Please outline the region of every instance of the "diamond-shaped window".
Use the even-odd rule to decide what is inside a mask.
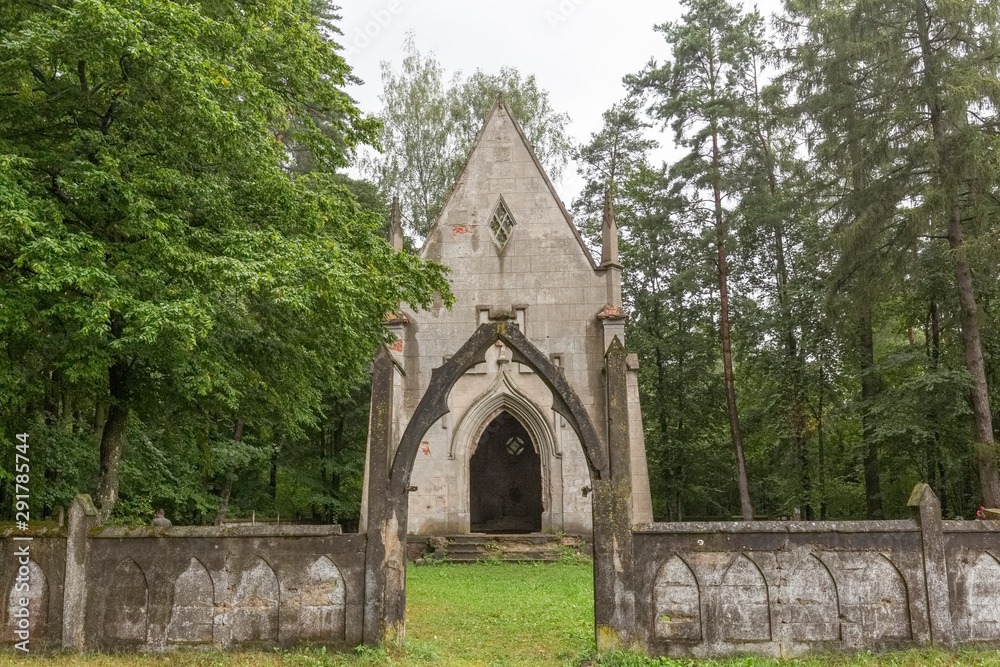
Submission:
[[[506,451],[512,456],[518,456],[523,453],[525,449],[525,445],[523,441],[520,437],[515,436],[510,438],[509,438],[506,444]]]
[[[508,242],[516,224],[505,204],[502,198],[500,198],[490,222],[489,227],[495,243],[502,250]]]

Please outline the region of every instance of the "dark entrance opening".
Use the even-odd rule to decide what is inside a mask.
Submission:
[[[541,469],[540,458],[526,429],[510,413],[502,412],[486,426],[470,461],[470,527],[472,532],[491,533],[520,533],[539,532],[541,527],[542,502],[541,497]]]

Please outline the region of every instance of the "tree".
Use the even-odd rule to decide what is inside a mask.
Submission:
[[[729,215],[723,201],[726,196],[725,169],[726,152],[734,142],[730,121],[739,115],[746,105],[740,94],[745,90],[751,53],[756,46],[754,36],[761,28],[762,22],[758,13],[744,14],[724,0],[684,0],[687,10],[679,23],[666,23],[657,27],[672,48],[672,59],[661,66],[651,63],[643,73],[633,79],[634,84],[653,91],[657,97],[650,111],[662,122],[672,124],[677,144],[689,150],[688,155],[674,166],[674,173],[684,178],[691,188],[693,205],[701,207],[700,190],[707,189],[711,194],[709,205],[703,212],[714,223],[719,295],[719,322],[729,424],[737,468],[742,512],[745,520],[753,519],[736,398],[730,331],[727,247],[729,232]]]
[[[633,202],[632,198],[620,195],[618,184],[633,182],[644,169],[648,169],[648,153],[657,147],[657,142],[644,136],[644,131],[652,125],[639,116],[642,103],[640,96],[633,94],[603,113],[603,127],[592,135],[589,142],[576,148],[575,157],[580,165],[578,171],[585,181],[580,197],[573,202],[573,208],[578,224],[589,237],[599,236],[606,195],[610,195],[615,209],[619,214],[626,212],[622,224],[627,226],[632,217],[624,210],[629,208]]]
[[[565,132],[569,117],[552,109],[547,92],[539,88],[534,76],[523,77],[515,68],[503,67],[496,76],[478,70],[466,79],[458,71],[447,84],[444,70],[432,54],[424,56],[416,48],[414,35],[410,32],[404,45],[405,56],[398,74],[387,61],[382,63],[383,89],[381,118],[385,127],[382,143],[383,155],[367,159],[363,167],[380,186],[386,199],[399,195],[413,231],[422,236],[428,232],[460,170],[487,114],[500,95],[505,99],[525,131],[544,167],[553,178],[558,178],[570,155],[571,146]]]
[[[846,122],[827,142],[830,154],[850,155],[854,209],[865,213],[856,217],[845,231],[854,239],[854,250],[870,255],[879,249],[897,265],[912,259],[917,244],[945,237],[949,242],[966,368],[971,381],[970,402],[974,418],[972,440],[983,497],[988,504],[1000,504],[1000,482],[978,303],[967,238],[984,233],[995,219],[996,209],[992,191],[1000,168],[993,150],[998,96],[998,19],[993,9],[976,2],[938,3],[887,0],[853,5],[834,3],[821,8],[808,3],[788,3],[806,37],[800,56],[804,68],[824,78],[812,98],[826,97],[826,107]]]
[[[305,0],[192,4],[153,0],[53,0],[0,6],[0,83],[0,181],[10,186],[1,211],[0,286],[4,306],[0,322],[7,358],[3,374],[4,414],[24,416],[44,409],[37,387],[59,383],[58,392],[75,396],[74,414],[89,408],[100,433],[100,472],[96,495],[103,519],[110,515],[118,496],[122,456],[129,434],[147,417],[165,409],[205,410],[231,434],[234,423],[254,415],[287,432],[308,423],[326,387],[362,376],[375,343],[386,338],[380,320],[402,300],[421,306],[448,289],[440,268],[394,251],[375,233],[381,222],[363,211],[331,173],[349,162],[344,148],[376,141],[378,122],[364,118],[340,89],[350,71],[333,44],[322,36]],[[289,172],[283,137],[309,148],[314,170],[300,177]],[[310,112],[323,108],[329,125],[320,129]]]

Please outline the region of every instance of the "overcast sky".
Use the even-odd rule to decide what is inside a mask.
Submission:
[[[423,53],[433,52],[450,77],[457,69],[469,75],[478,68],[493,74],[506,65],[517,67],[524,75],[534,74],[540,86],[549,92],[553,109],[570,114],[569,134],[575,142],[583,141],[600,128],[602,113],[624,96],[622,77],[640,70],[653,56],[662,62],[668,50],[661,34],[654,31],[652,26],[680,18],[680,3],[637,0],[506,0],[499,2],[464,0],[340,0],[342,39],[347,61],[365,85],[348,89],[365,112],[378,113],[381,88],[380,62],[389,61],[398,71],[403,55],[402,47],[407,31],[414,30],[417,48]],[[555,185],[568,205],[582,186],[571,163],[561,183]],[[758,3],[763,12],[778,6],[777,0]],[[661,143],[672,143],[665,135]]]

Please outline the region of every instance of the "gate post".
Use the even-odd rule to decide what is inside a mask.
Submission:
[[[610,474],[608,479],[594,480],[594,547],[595,615],[597,650],[601,652],[629,646],[635,639],[635,596],[632,521],[631,456],[629,433],[629,413],[627,399],[627,353],[619,338],[615,336],[608,347],[606,354],[606,374],[609,466]]]
[[[908,504],[920,528],[928,616],[931,634],[931,643],[948,648],[954,645],[955,637],[951,613],[946,555],[940,502],[928,484],[920,483],[913,488]]]
[[[402,635],[402,627],[394,628],[388,621],[387,614],[391,608],[401,606],[405,603],[392,597],[403,594],[398,583],[391,581],[400,567],[405,568],[405,519],[403,527],[404,543],[398,546],[398,531],[390,524],[397,505],[389,493],[390,469],[389,462],[392,451],[392,419],[395,364],[389,351],[383,346],[374,360],[373,370],[368,451],[368,474],[366,532],[367,537],[365,567],[365,599],[363,629],[363,642],[367,645],[376,645]],[[405,578],[405,569],[397,575]]]

